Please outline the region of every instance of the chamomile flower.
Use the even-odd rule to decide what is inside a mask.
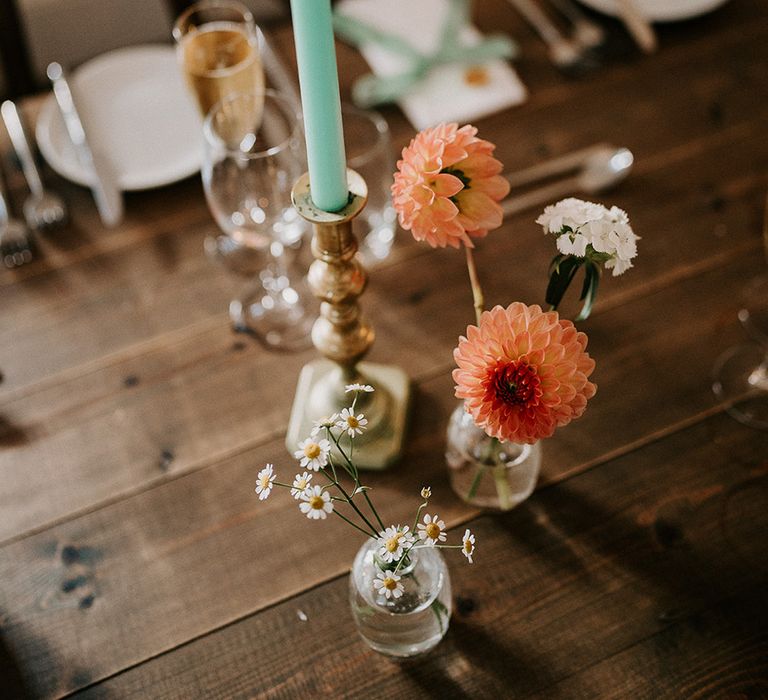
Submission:
[[[431,496],[431,487],[427,486],[426,486],[421,489],[421,490],[420,494],[423,499],[428,500]]]
[[[475,536],[471,533],[469,529],[466,529],[462,539],[462,554],[466,557],[470,564],[474,562],[472,558],[475,548]]]
[[[315,422],[312,429],[311,428],[310,436],[314,438],[322,431],[334,427],[338,418],[338,414],[335,413],[330,416],[321,419]]]
[[[380,535],[378,542],[379,547],[377,554],[384,562],[393,562],[399,560],[402,556],[405,550],[409,549],[416,541],[408,526],[402,527],[399,525],[386,528]]]
[[[325,439],[316,440],[312,436],[301,442],[298,450],[294,452],[295,458],[299,459],[301,467],[314,471],[318,471],[328,464],[328,456],[331,449],[331,445],[329,441]]]
[[[276,477],[273,471],[273,464],[268,464],[258,473],[255,491],[259,496],[259,500],[265,500],[270,494],[273,487],[273,483]]]
[[[418,537],[426,543],[433,546],[438,542],[444,542],[447,538],[445,531],[445,524],[437,515],[431,516],[427,514],[424,516],[423,523],[418,523]]]
[[[373,583],[373,585],[378,594],[388,599],[393,598],[398,598],[403,595],[404,587],[400,581],[401,577],[392,571],[379,571]]]
[[[301,501],[299,505],[301,512],[305,514],[310,519],[325,519],[329,513],[333,512],[333,504],[329,493],[323,490],[321,486],[317,485],[307,487],[300,497]]]
[[[354,383],[345,386],[345,393],[358,392],[364,392],[369,393],[374,391],[373,387],[366,384]]]
[[[337,427],[347,432],[350,438],[353,438],[357,435],[361,434],[369,422],[362,413],[356,416],[351,408],[344,408],[341,412],[336,422]]]
[[[297,474],[292,483],[292,487],[289,493],[297,500],[299,500],[304,492],[307,488],[312,478],[312,474],[305,472],[302,474]]]

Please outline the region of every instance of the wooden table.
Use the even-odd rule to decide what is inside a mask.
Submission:
[[[127,219],[116,231],[102,230],[87,191],[54,179],[72,206],[72,226],[42,239],[40,260],[16,272],[0,272],[0,638],[1,696],[170,697],[603,697],[630,698],[768,697],[768,434],[744,427],[725,414],[710,392],[710,370],[719,353],[745,337],[735,318],[744,282],[765,269],[760,232],[768,166],[768,22],[762,0],[735,0],[707,18],[659,29],[662,50],[649,58],[629,50],[580,82],[567,82],[547,63],[544,49],[504,2],[490,0],[475,7],[481,29],[508,31],[522,43],[519,71],[532,92],[525,106],[479,121],[482,135],[497,142],[499,155],[512,170],[604,139],[634,150],[636,171],[608,200],[627,209],[642,240],[636,267],[619,279],[606,279],[593,318],[580,326],[589,334],[599,390],[584,418],[548,439],[539,491],[507,516],[484,515],[463,505],[448,489],[443,454],[445,424],[452,409],[451,350],[473,313],[462,255],[419,247],[402,234],[392,258],[374,272],[364,303],[379,333],[370,359],[399,362],[413,377],[415,401],[407,451],[399,467],[370,477],[375,497],[392,523],[407,517],[421,484],[431,484],[441,514],[459,534],[469,522],[479,538],[475,565],[450,559],[456,610],[447,638],[423,661],[397,664],[371,652],[357,638],[346,602],[347,570],[360,541],[337,521],[310,523],[284,494],[259,503],[252,491],[256,473],[266,460],[293,474],[283,439],[298,370],[314,353],[275,354],[230,331],[226,309],[233,282],[202,255],[202,238],[214,230],[197,178],[154,192],[127,195]],[[477,248],[488,303],[542,302],[551,245],[528,213],[510,220]],[[341,46],[342,89],[365,70],[355,50]],[[400,147],[413,132],[396,109],[385,111]],[[289,26],[274,35],[285,58],[293,61]]]

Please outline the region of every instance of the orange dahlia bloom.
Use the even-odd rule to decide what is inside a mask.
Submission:
[[[392,189],[393,203],[403,229],[410,230],[417,241],[426,241],[433,247],[451,246],[458,248],[461,241],[470,248],[474,247],[471,237],[482,237],[502,224],[503,214],[498,202],[508,194],[510,187],[508,182],[501,174],[503,164],[492,156],[496,145],[476,137],[477,129],[469,124],[459,128],[455,122],[427,129],[419,133],[402,152],[402,159],[398,162]]]
[[[582,415],[588,400],[596,393],[596,385],[587,380],[596,365],[586,351],[587,337],[583,332],[578,332],[571,321],[560,318],[556,311],[545,312],[538,306],[515,302],[505,309],[499,306],[483,313],[478,326],[469,325],[466,337],[460,337],[454,356],[458,368],[453,371],[457,397],[464,399],[466,408],[478,426],[484,429],[488,435],[506,441],[531,444],[539,439],[551,436],[557,428]]]

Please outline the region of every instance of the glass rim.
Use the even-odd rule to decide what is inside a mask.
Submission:
[[[216,133],[213,126],[214,116],[222,109],[225,104],[244,98],[256,98],[260,93],[250,92],[234,92],[228,95],[213,105],[204,120],[203,127],[204,138],[207,144],[220,145],[228,156],[236,156],[240,158],[252,160],[273,156],[285,150],[291,142],[295,140],[301,125],[300,117],[296,111],[293,101],[283,94],[267,87],[262,93],[265,98],[269,97],[277,102],[285,109],[285,113],[293,117],[293,123],[290,128],[290,133],[279,143],[261,151],[245,152],[238,148],[232,148],[221,138]]]
[[[215,8],[227,8],[241,13],[243,17],[243,22],[255,29],[256,25],[253,15],[249,8],[237,0],[199,0],[188,7],[178,16],[174,22],[172,31],[172,35],[175,41],[180,42],[183,38],[186,32],[183,32],[182,25],[195,13],[202,9]]]

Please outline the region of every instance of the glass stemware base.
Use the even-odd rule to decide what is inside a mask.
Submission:
[[[732,347],[720,356],[714,368],[712,390],[718,400],[726,404],[726,411],[735,419],[748,426],[768,431],[768,349],[759,343],[751,343]]]

